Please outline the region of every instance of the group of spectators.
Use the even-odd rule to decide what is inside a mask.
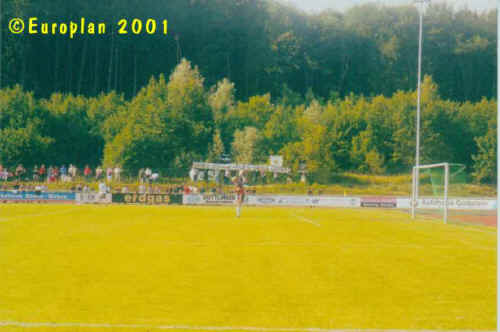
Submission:
[[[97,188],[91,188],[88,184],[82,183],[77,183],[70,188],[69,191],[79,193],[89,193],[93,192],[106,193],[122,193],[124,194],[128,193],[145,194],[183,194],[188,186],[177,185],[163,186],[154,186],[143,184],[130,188],[127,186],[109,186],[104,182],[100,182]],[[4,191],[25,192],[48,192],[49,190],[46,184],[29,184],[21,182],[15,182],[11,184],[0,184],[0,192]],[[191,186],[191,190],[193,190]]]
[[[9,169],[0,164],[0,180],[7,181],[27,181],[52,183],[59,182],[72,182],[77,181],[77,177],[83,176],[84,179],[88,182],[105,180],[109,182],[120,182],[121,180],[122,169],[118,166],[114,167],[102,168],[100,166],[94,169],[87,165],[81,171],[74,165],[51,166],[47,167],[42,164],[41,166],[35,165],[31,171],[28,171],[21,163],[15,169]],[[153,172],[149,169],[149,174],[148,179],[153,179]],[[156,173],[156,180],[159,176]],[[140,175],[141,180],[144,177]]]

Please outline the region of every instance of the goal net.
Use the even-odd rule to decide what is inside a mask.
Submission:
[[[422,165],[414,167],[413,174],[411,204],[411,209],[412,217],[415,218],[418,214],[433,217],[442,218],[446,224],[449,220],[451,208],[456,202],[455,198],[460,196],[466,181],[466,177],[465,166],[461,164],[439,163],[440,164]]]

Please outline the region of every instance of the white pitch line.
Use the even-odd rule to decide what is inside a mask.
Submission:
[[[338,329],[316,328],[267,328],[263,327],[235,326],[199,326],[177,325],[158,325],[136,324],[121,324],[99,323],[56,323],[16,322],[0,322],[0,327],[43,328],[41,327],[58,328],[70,327],[79,328],[99,328],[114,329],[118,328],[125,329],[139,329],[174,330],[197,331],[244,331],[267,332],[352,332],[480,332],[472,330],[407,330],[369,329]],[[482,332],[494,332],[492,331],[479,331]]]
[[[305,222],[316,226],[318,227],[322,226],[320,224],[312,220],[302,216],[298,215],[294,213],[291,213],[294,217],[300,220]]]

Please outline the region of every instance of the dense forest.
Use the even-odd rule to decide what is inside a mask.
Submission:
[[[388,97],[399,90],[410,91],[416,87],[418,12],[414,5],[391,7],[373,4],[354,7],[346,12],[325,11],[317,14],[309,14],[271,0],[26,0],[3,0],[3,49],[2,74],[3,87],[19,84],[39,97],[49,97],[52,92],[70,93],[95,96],[102,92],[115,91],[131,98],[154,76],[163,73],[168,76],[183,57],[197,64],[209,87],[225,77],[236,84],[236,98],[245,100],[254,95],[269,93],[277,97],[285,84],[292,90],[303,95],[310,89],[318,96],[328,99],[333,92],[343,97],[352,93],[368,96],[382,94]],[[464,10],[456,12],[442,4],[434,4],[425,12],[423,72],[432,76],[438,85],[443,98],[458,101],[479,101],[482,97],[493,98],[496,92],[496,13],[492,11],[482,14]],[[76,35],[71,41],[67,35],[11,35],[6,27],[9,19],[14,17],[38,17],[39,21],[58,22],[78,21],[84,16],[87,21],[106,22],[109,30],[105,35]],[[145,20],[152,18],[158,21],[168,19],[168,34],[118,35],[118,22],[120,18]]]
[[[168,36],[128,35],[83,36],[13,35],[2,29],[2,88],[0,92],[0,163],[11,168],[20,163],[26,166],[74,164],[78,166],[119,165],[133,175],[142,167],[151,167],[168,176],[186,176],[193,161],[216,161],[224,154],[230,154],[234,162],[266,162],[270,154],[283,154],[286,165],[297,171],[302,163],[306,166],[311,181],[328,182],[335,173],[346,171],[380,174],[409,173],[414,163],[418,13],[414,6],[388,7],[374,4],[355,7],[345,13],[326,11],[316,14],[307,14],[274,1],[254,0],[112,0],[108,1],[8,0],[3,3],[2,20],[5,25],[8,18],[36,16],[52,22],[67,22],[84,16],[89,20],[109,22],[109,27],[120,18],[169,19]],[[452,162],[465,164],[473,179],[482,182],[496,181],[496,29],[495,12],[480,14],[464,10],[456,12],[443,5],[431,5],[425,16],[424,72],[422,130],[422,162]]]

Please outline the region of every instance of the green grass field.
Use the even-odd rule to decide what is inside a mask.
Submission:
[[[245,208],[242,219],[236,219],[232,207],[195,207],[0,205],[0,331],[153,331],[159,329],[175,330],[250,331],[300,331],[306,328],[330,329],[477,330],[494,330],[496,326],[496,227],[447,225],[429,220],[412,222],[406,213],[386,210],[283,208]]]

